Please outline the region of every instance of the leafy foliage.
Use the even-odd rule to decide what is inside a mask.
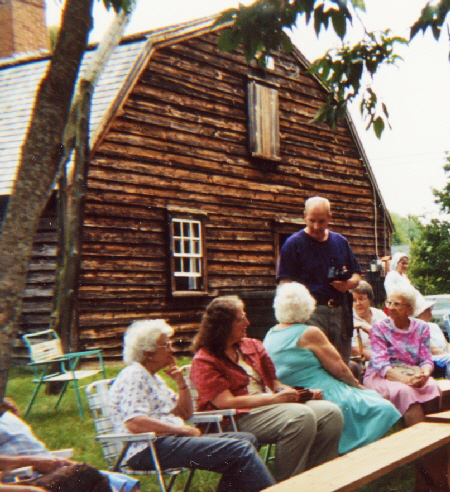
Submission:
[[[362,10],[366,9],[363,0],[329,0],[325,2],[318,0],[258,0],[250,6],[240,4],[238,8],[232,8],[223,12],[216,22],[217,25],[234,23],[220,35],[219,48],[225,51],[233,51],[242,46],[247,61],[256,60],[261,66],[265,66],[269,54],[281,48],[288,52],[292,49],[292,43],[284,29],[295,27],[298,15],[304,15],[306,24],[312,21],[317,35],[331,24],[336,33],[343,39],[347,31],[347,26],[352,20],[349,5]]]
[[[442,191],[436,190],[432,191],[437,198],[436,203],[440,203],[441,209],[444,213],[450,213],[450,178],[446,185]],[[450,157],[446,156],[447,163],[444,167],[444,169],[447,173],[450,172]]]
[[[417,216],[409,215],[406,218],[394,213],[390,213],[391,217],[395,227],[395,232],[393,233],[391,241],[393,245],[405,245],[410,244],[420,238],[422,227]]]
[[[411,263],[408,271],[415,285],[422,294],[438,294],[450,292],[450,223],[445,221],[441,221],[434,219],[427,225],[422,228],[420,240],[413,243],[411,250]]]
[[[450,292],[450,222],[433,219],[431,223],[422,227],[419,240],[414,243],[411,249],[411,265],[409,270],[416,286],[422,293],[431,294],[438,294]],[[450,178],[442,191],[434,190],[434,193],[437,198],[436,202],[440,203],[442,212],[450,213]],[[447,164],[443,167],[447,173],[450,172],[450,157],[447,157]]]
[[[450,8],[450,0],[441,0],[437,2],[431,1],[424,7],[418,20],[412,25],[410,32],[410,39],[413,39],[421,30],[423,33],[429,28],[430,28],[436,41],[440,37],[444,23],[448,15]]]
[[[123,11],[127,13],[131,11],[134,7],[135,3],[135,0],[103,0],[103,3],[106,9],[108,10],[112,7],[116,13],[119,13]]]
[[[362,116],[368,121],[367,128],[372,126],[379,139],[388,121],[388,112],[386,107],[383,103],[379,104],[377,96],[370,87],[362,89],[362,82],[368,74],[371,79],[382,64],[394,64],[402,58],[394,52],[394,43],[406,44],[407,40],[397,36],[390,36],[390,30],[378,33],[367,33],[365,39],[352,46],[345,45],[340,48],[328,51],[324,57],[314,62],[309,69],[310,73],[317,74],[330,92],[326,103],[316,115],[313,121],[322,122],[326,121],[331,127],[335,126],[338,119],[345,117],[348,102],[352,101],[359,93],[362,98],[360,108]]]
[[[219,48],[225,51],[232,51],[241,46],[248,61],[256,60],[259,65],[264,67],[269,54],[282,48],[287,52],[292,51],[292,43],[285,31],[295,25],[299,16],[303,16],[306,24],[312,23],[317,35],[331,27],[343,42],[356,12],[365,10],[364,0],[257,0],[254,4],[226,10],[217,21],[218,25],[229,24],[228,28],[222,32],[219,43]],[[332,127],[336,125],[338,120],[345,117],[348,102],[360,95],[362,99],[360,107],[363,117],[367,122],[367,128],[372,127],[378,139],[388,124],[389,113],[386,107],[369,86],[362,83],[369,75],[369,83],[381,65],[395,63],[401,59],[394,51],[394,45],[408,43],[406,39],[396,36],[391,36],[389,30],[382,32],[366,32],[363,40],[354,45],[344,44],[341,48],[329,51],[325,56],[314,63],[310,72],[317,74],[330,92],[327,102],[316,114],[313,122],[325,122]],[[410,39],[430,28],[436,40],[440,35],[450,9],[450,0],[431,0],[423,9],[419,18],[411,28]]]

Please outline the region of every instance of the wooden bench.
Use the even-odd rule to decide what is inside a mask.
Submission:
[[[438,382],[439,386],[442,391],[441,409],[442,411],[449,410],[450,410],[450,380],[448,379],[441,379],[439,380],[435,380]]]
[[[280,483],[268,488],[266,492],[290,492],[297,491],[310,492],[348,492],[373,481],[406,464],[416,461],[416,492],[450,492],[450,487],[448,475],[448,466],[450,454],[450,425],[443,423],[422,422],[386,437]],[[434,483],[434,487],[424,481]]]

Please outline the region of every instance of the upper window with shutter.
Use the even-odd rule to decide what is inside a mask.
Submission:
[[[272,86],[267,85],[255,80],[248,81],[248,106],[249,118],[250,148],[252,156],[275,160],[280,160],[279,121],[279,111],[278,90]]]

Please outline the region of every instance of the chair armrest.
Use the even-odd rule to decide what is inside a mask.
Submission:
[[[94,439],[99,442],[116,443],[136,442],[153,440],[156,438],[156,434],[152,432],[148,432],[146,433],[132,434],[118,433],[114,433],[98,435]]]
[[[64,354],[65,355],[61,358],[70,358],[88,356],[99,356],[97,355],[102,354],[102,349],[94,349],[92,350],[77,352],[72,352]]]
[[[211,414],[207,415],[203,415],[198,413],[194,413],[194,415],[190,418],[186,420],[186,423],[196,424],[203,423],[218,423],[222,421],[224,416],[220,415],[215,415]]]
[[[50,451],[52,455],[57,457],[64,458],[72,458],[74,454],[74,452],[73,448],[69,448],[65,449]]]
[[[1,477],[5,482],[15,481],[13,480],[15,479],[22,479],[29,478],[34,475],[33,474],[33,467],[31,466],[27,466],[19,468],[3,473]]]
[[[229,416],[233,416],[237,414],[237,413],[236,409],[216,409],[212,410],[202,411],[195,412],[195,415],[201,414],[202,415],[216,415]]]

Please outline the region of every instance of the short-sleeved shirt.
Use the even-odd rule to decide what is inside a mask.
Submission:
[[[302,229],[287,239],[280,251],[280,259],[277,271],[277,279],[286,278],[301,283],[306,286],[313,296],[317,299],[333,299],[342,301],[344,295],[329,284],[328,277],[329,270],[332,266],[339,270],[345,267],[351,273],[362,273],[359,264],[347,241],[342,235],[330,231],[327,241],[317,241]]]
[[[381,310],[376,308],[370,307],[371,315],[371,320],[370,324],[372,327],[375,322],[380,321],[386,318],[388,316]],[[370,339],[369,334],[364,331],[365,330],[360,330],[360,334],[363,348],[364,349],[370,350]],[[355,326],[359,323],[367,323],[364,319],[360,318],[354,310],[353,312],[353,322]],[[358,338],[356,334],[356,329],[354,335],[352,339],[352,347],[359,347],[359,343]]]
[[[116,432],[129,433],[125,423],[133,418],[140,416],[154,418],[166,423],[178,426],[184,425],[183,419],[174,415],[173,411],[177,405],[178,397],[176,393],[168,387],[161,377],[156,374],[152,375],[140,364],[135,362],[122,370],[111,387],[109,394],[109,403],[112,421]],[[145,443],[132,443],[125,458],[127,460],[149,446]]]
[[[40,456],[50,456],[51,454],[45,447],[43,443],[37,439],[29,426],[18,417],[9,412],[5,412],[0,418],[0,455],[11,456],[21,456],[25,455]],[[113,492],[131,492],[140,481],[119,473],[109,472],[100,472],[104,474],[108,477]]]
[[[432,322],[428,322],[429,327],[430,331],[430,340],[432,345],[448,353],[448,346],[447,341],[443,332],[441,328],[437,324]]]
[[[211,401],[224,391],[228,390],[235,396],[248,395],[250,377],[243,368],[228,357],[218,358],[207,350],[202,348],[196,354],[192,362],[190,375],[198,393],[198,410],[210,410],[215,408]],[[258,340],[244,337],[239,343],[239,348],[245,362],[249,365],[261,376],[264,386],[273,391],[276,378],[274,366],[262,343]],[[237,413],[247,413],[250,409],[237,409]]]
[[[371,358],[366,373],[366,377],[376,372],[381,376],[384,377],[388,369],[392,368],[399,365],[412,366],[420,366],[429,365],[433,370],[434,366],[430,346],[430,333],[428,324],[423,321],[414,318],[410,318],[410,325],[407,331],[396,328],[391,318],[387,318],[374,324],[370,333],[371,347]]]

